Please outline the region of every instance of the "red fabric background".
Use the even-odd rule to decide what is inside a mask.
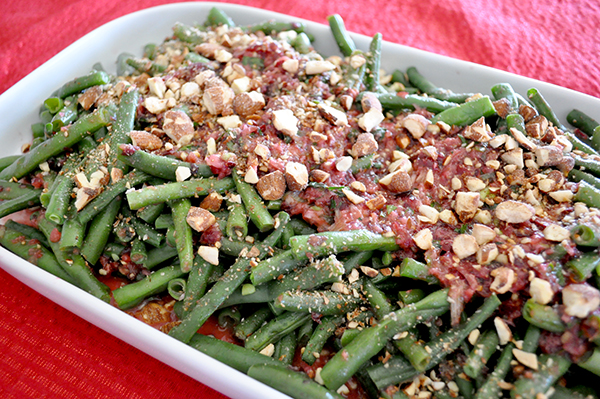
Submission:
[[[600,3],[594,0],[448,0],[443,2],[427,0],[377,1],[368,0],[306,1],[282,0],[240,0],[236,2],[324,23],[328,14],[339,13],[344,17],[347,29],[369,35],[379,31],[387,40],[494,67],[560,85],[595,96],[600,96],[600,36]],[[218,398],[223,396],[114,338],[41,296],[0,269],[0,395],[4,398]],[[110,0],[100,1],[78,0],[21,0],[12,2],[4,1],[0,7],[0,94],[72,42],[100,25],[125,14],[171,1]]]

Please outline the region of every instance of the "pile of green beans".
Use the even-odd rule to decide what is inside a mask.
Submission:
[[[364,229],[319,232],[299,218],[285,212],[285,200],[264,201],[254,185],[245,180],[241,170],[233,168],[229,177],[215,177],[207,164],[187,162],[168,153],[144,151],[132,144],[128,133],[150,126],[152,118],[140,112],[143,94],[131,84],[113,102],[84,109],[79,101],[91,88],[113,87],[128,76],[159,76],[168,69],[160,59],[166,47],[149,43],[140,59],[125,53],[118,58],[118,77],[97,69],[62,86],[41,105],[40,121],[32,125],[34,140],[27,154],[0,158],[0,218],[30,208],[37,228],[10,220],[0,227],[0,244],[40,268],[127,312],[148,302],[171,303],[176,320],[165,330],[170,336],[294,398],[342,398],[356,383],[372,398],[404,398],[419,392],[411,388],[417,382],[434,398],[494,398],[508,388],[512,398],[584,397],[563,378],[582,371],[600,376],[600,340],[593,331],[600,329],[598,311],[586,319],[591,351],[575,360],[562,353],[542,354],[543,337],[568,331],[575,325],[552,305],[543,305],[532,299],[489,292],[473,299],[456,323],[450,313],[453,291],[430,273],[428,259],[414,259],[396,238]],[[594,208],[600,208],[600,124],[576,109],[566,119],[587,136],[581,137],[562,125],[540,92],[532,87],[523,98],[506,82],[490,88],[494,99],[469,93],[454,93],[431,82],[414,67],[394,71],[388,84],[380,74],[382,34],[375,34],[368,49],[358,50],[339,15],[331,15],[327,22],[344,58],[363,57],[364,63],[344,65],[342,81],[348,93],[358,91],[356,106],[369,93],[378,99],[384,111],[396,114],[417,110],[432,114],[431,124],[465,127],[483,118],[494,122],[498,134],[526,132],[525,120],[516,110],[528,105],[567,136],[575,150],[569,155],[575,166],[569,173],[575,200]],[[550,257],[559,282],[566,278],[597,287],[600,283],[600,225],[582,222],[571,227],[572,248],[559,245]],[[183,62],[206,71],[216,70],[216,63],[192,51],[206,39],[206,31],[223,25],[236,30],[234,21],[218,8],[212,8],[203,25],[175,24],[172,39],[186,55]],[[305,24],[270,21],[238,28],[245,34],[274,35],[287,31],[298,54],[315,55]],[[195,231],[189,217],[199,207],[211,215],[219,238],[209,246],[203,232]],[[523,316],[514,319],[514,338],[501,343],[497,322],[509,301]],[[230,344],[197,332],[210,318],[231,329],[239,344]],[[381,167],[374,154],[355,158],[348,172],[355,174]],[[127,283],[111,292],[100,276],[110,274],[117,275]],[[526,354],[536,358],[535,366],[520,372],[516,361]],[[91,188],[82,185],[101,171],[105,177],[101,185]],[[508,116],[497,116],[497,101],[509,104]],[[45,187],[33,186],[30,176],[42,173]],[[94,193],[83,206],[79,202],[85,187]],[[205,205],[211,195],[222,201],[217,207]],[[189,170],[190,179],[179,182],[181,168]],[[299,364],[313,369],[308,373],[300,372]]]

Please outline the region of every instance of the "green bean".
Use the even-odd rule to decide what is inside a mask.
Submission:
[[[152,272],[152,274],[142,280],[120,287],[113,291],[113,297],[119,308],[123,310],[131,308],[139,303],[148,296],[164,291],[169,281],[181,277],[185,275],[178,266],[169,266],[162,269]]]
[[[223,341],[212,337],[199,334],[195,334],[190,340],[189,345],[195,349],[241,372],[246,373],[252,366],[262,364],[281,364],[276,360],[259,353],[234,344]]]
[[[302,290],[309,290],[326,283],[331,283],[339,280],[344,275],[344,269],[341,263],[333,255],[327,258],[313,262],[295,272],[290,273],[279,280],[269,283],[269,291],[273,299],[287,291]]]
[[[110,146],[108,166],[110,172],[114,167],[123,170],[125,165],[117,157],[120,145],[130,142],[129,134],[133,129],[140,95],[138,90],[132,85],[126,92],[122,94],[116,115],[116,119],[112,126],[111,134],[108,142]]]
[[[384,293],[375,286],[368,278],[363,281],[363,288],[365,292],[367,299],[371,305],[378,319],[381,319],[388,314],[392,312],[393,308],[387,299]]]
[[[66,249],[81,248],[84,238],[86,230],[86,224],[82,223],[78,218],[74,209],[66,214],[67,216],[62,226],[60,244],[60,249]]]
[[[248,232],[247,216],[245,209],[243,205],[234,203],[230,206],[229,213],[227,220],[226,230],[225,231],[228,237],[232,239],[240,240],[247,236]]]
[[[218,180],[211,178],[204,178],[202,179],[196,179],[180,182],[169,183],[157,186],[150,186],[127,192],[127,198],[129,205],[132,210],[136,210],[148,205],[202,195],[206,195],[213,191],[218,193],[222,193],[233,188],[234,184],[231,178],[225,178]]]
[[[482,117],[487,117],[495,114],[496,111],[489,97],[481,97],[481,98],[458,105],[458,106],[441,112],[432,118],[432,124],[441,121],[447,123],[448,125],[463,126],[471,124]]]
[[[187,284],[185,279],[181,278],[176,278],[169,281],[167,285],[167,291],[172,298],[179,301],[184,297],[186,289]]]
[[[306,33],[302,32],[301,32],[292,40],[291,44],[294,48],[297,51],[301,54],[307,54],[311,52],[312,50],[312,46],[311,41],[309,37]]]
[[[173,28],[174,35],[180,40],[187,43],[196,44],[200,44],[206,40],[205,34],[201,30],[194,26],[187,25],[180,22],[176,22]]]
[[[361,59],[365,62],[350,62],[343,66],[343,84],[347,90],[352,90],[361,91],[367,67],[366,59],[366,55],[360,50],[353,50],[350,56],[350,60],[357,60]]]
[[[583,171],[590,172],[596,176],[600,175],[600,162],[596,161],[592,159],[587,159],[574,155],[571,156],[575,161],[575,166]]]
[[[160,230],[165,229],[166,229],[173,226],[173,222],[172,215],[170,214],[162,214],[155,220],[154,225],[155,223],[155,228]],[[143,209],[145,208],[140,208]]]
[[[600,178],[588,173],[582,171],[578,169],[573,169],[569,172],[568,176],[570,180],[575,182],[579,182],[583,181],[587,183],[598,190],[600,190]]]
[[[297,343],[297,339],[295,334],[288,334],[281,338],[275,345],[275,350],[273,354],[273,358],[281,362],[286,365],[291,365],[294,359]]]
[[[281,309],[290,309],[295,312],[310,313],[318,313],[326,316],[342,314],[353,310],[362,300],[352,295],[346,295],[330,291],[287,291],[277,297],[274,303],[275,307]]]
[[[514,128],[521,132],[521,133],[526,134],[526,130],[525,126],[524,119],[520,114],[515,113],[511,114],[510,114],[506,117],[507,127],[510,132],[510,128]]]
[[[155,267],[172,258],[178,255],[177,249],[167,244],[165,244],[160,247],[150,249],[148,252],[147,258],[145,263],[145,267],[150,270]]]
[[[474,345],[474,347],[463,369],[466,375],[474,379],[479,378],[482,374],[484,367],[490,358],[496,351],[499,341],[497,333],[491,330],[482,334]]]
[[[409,82],[423,92],[437,99],[457,103],[464,103],[467,98],[473,96],[473,93],[455,93],[449,90],[438,87],[428,80],[421,74],[418,71],[415,67],[409,67],[406,72]]]
[[[78,217],[81,222],[86,223],[89,221],[99,213],[117,196],[128,190],[132,187],[150,180],[151,176],[143,172],[134,170],[126,175],[121,179],[111,185],[107,186],[103,192],[102,192],[82,209],[78,214]]]
[[[140,219],[150,224],[154,224],[157,219],[162,213],[165,207],[165,203],[161,203],[157,204],[149,205],[142,208],[137,211],[136,216]]]
[[[360,334],[362,330],[346,328],[344,331],[340,340],[342,347],[346,346]]]
[[[419,322],[431,317],[439,316],[447,311],[448,307],[446,290],[441,290],[432,294],[415,304],[410,305],[392,313],[379,324],[363,330],[350,344],[328,361],[321,371],[321,377],[328,388],[337,390],[343,384],[366,362],[384,348],[388,340],[401,331],[411,328]]]
[[[70,174],[68,175],[59,175],[56,186],[55,186],[51,197],[47,206],[46,217],[55,223],[63,224],[65,220],[68,208],[71,202],[71,195],[74,182]]]
[[[245,347],[250,350],[259,351],[263,349],[270,343],[275,343],[284,336],[289,334],[294,331],[312,317],[310,314],[306,314],[294,312],[286,312],[270,321],[261,327],[246,339],[245,343]]]
[[[223,11],[216,7],[212,7],[209,12],[207,19],[207,26],[214,26],[225,25],[230,27],[234,27],[235,25],[232,19]]]
[[[407,336],[394,341],[395,345],[409,361],[414,368],[419,371],[424,371],[431,359],[431,356],[425,347],[417,337],[415,333],[417,329],[410,329]]]
[[[77,93],[85,89],[93,86],[109,84],[110,80],[110,75],[103,71],[93,71],[88,74],[77,78],[71,81],[64,84],[57,92],[57,96],[63,99],[69,96]]]
[[[220,310],[217,317],[218,325],[222,328],[231,328],[240,323],[242,317],[239,311],[236,307],[227,307]]]
[[[538,370],[533,372],[526,377],[522,376],[514,383],[514,387],[511,391],[511,398],[533,399],[538,397],[538,394],[545,394],[563,374],[567,371],[571,364],[570,361],[558,355],[540,355],[538,358]]]
[[[46,271],[72,284],[76,285],[75,280],[65,271],[52,252],[42,245],[40,241],[34,238],[26,237],[22,232],[9,228],[8,222],[7,225],[0,225],[0,244],[18,256]]]
[[[194,259],[194,254],[192,238],[192,230],[187,222],[186,218],[191,206],[190,200],[186,198],[183,198],[170,202],[175,230],[175,241],[178,252],[181,270],[184,272],[188,272],[191,270]]]
[[[260,31],[261,31],[268,35],[274,33],[276,33],[293,30],[299,33],[304,32],[306,26],[304,23],[294,22],[268,21],[259,23],[243,27],[242,29],[245,31],[254,33]]]
[[[5,221],[4,225],[8,228],[14,231],[18,232],[22,234],[29,239],[33,239],[39,241],[42,246],[46,247],[50,246],[45,236],[37,229],[28,225],[19,223],[10,219]]]
[[[299,266],[303,265],[306,261],[304,260],[297,260],[292,254],[292,250],[287,250],[259,263],[258,265],[252,268],[252,272],[250,275],[250,280],[254,285],[263,284]]]
[[[598,399],[598,398],[594,389],[589,387],[578,386],[571,388],[566,388],[558,384],[553,385],[554,392],[551,397],[553,399]]]
[[[597,346],[593,351],[590,356],[581,361],[577,363],[578,366],[595,374],[596,375],[600,376],[600,350]]]
[[[579,257],[572,259],[565,264],[574,274],[577,281],[582,282],[586,280],[591,277],[593,271],[600,267],[600,257],[597,253],[593,252],[584,253]]]
[[[573,200],[582,202],[588,205],[596,208],[600,207],[600,187],[595,187],[591,185],[585,181],[580,181],[578,190],[575,194]]]
[[[598,122],[583,112],[574,108],[573,110],[568,113],[567,117],[567,121],[573,126],[579,129],[590,137],[592,137],[594,133],[596,127],[600,126]]]
[[[338,13],[327,17],[330,28],[338,46],[343,55],[347,57],[351,56],[356,49],[354,42],[346,30],[342,17]]]
[[[478,390],[475,396],[475,399],[486,399],[499,397],[501,393],[501,389],[499,383],[504,380],[510,368],[510,365],[513,359],[512,351],[514,348],[514,343],[508,343],[502,351],[499,359],[492,373],[488,377]]]
[[[64,148],[73,146],[87,135],[110,122],[111,112],[106,108],[100,108],[93,112],[83,117],[70,126],[66,132],[58,134],[47,140],[27,153],[23,155],[8,167],[0,172],[0,180],[9,180],[13,177],[19,179],[37,168],[39,164],[45,161],[49,158],[62,152]]]
[[[52,128],[52,132],[57,132],[61,130],[61,128],[70,124],[77,120],[78,114],[77,109],[78,103],[74,98],[70,97],[65,100],[65,106],[57,113],[53,117],[51,121]]]
[[[131,244],[130,258],[133,263],[144,266],[148,256],[146,246],[142,240],[138,237],[135,237]]]
[[[272,229],[274,225],[274,220],[254,188],[249,184],[243,181],[239,176],[236,171],[233,171],[232,176],[237,190],[241,197],[250,218],[257,228],[262,232]]]
[[[574,148],[589,154],[598,155],[597,151],[578,138],[563,125],[560,122],[558,118],[550,106],[540,92],[534,88],[528,89],[527,95],[528,99],[534,104],[538,111],[543,116],[556,127],[562,130],[564,134],[571,142]]]
[[[292,252],[296,259],[315,258],[348,251],[370,251],[376,249],[386,251],[392,251],[398,248],[394,237],[385,237],[381,235],[373,233],[367,230],[354,230],[350,231],[329,232],[292,237],[290,241],[290,245]]]
[[[315,399],[319,398],[328,399],[342,399],[343,397],[337,393],[328,390],[315,382],[306,375],[281,366],[273,365],[253,365],[248,371],[249,376],[274,388],[296,399]]]
[[[525,304],[522,312],[525,319],[530,323],[542,329],[557,333],[564,332],[565,327],[557,311],[550,306],[540,304],[529,298]]]
[[[508,83],[500,83],[491,87],[491,91],[495,99],[495,100],[499,100],[505,98],[509,101],[510,107],[511,112],[516,112],[519,108],[519,103],[514,90],[512,86]]]
[[[346,274],[350,273],[353,269],[357,268],[362,265],[370,259],[373,255],[373,251],[364,251],[360,252],[355,252],[345,256],[341,258],[341,262],[343,263]]]
[[[184,342],[188,342],[201,325],[208,319],[213,312],[217,310],[230,294],[236,290],[244,281],[249,273],[250,263],[250,259],[239,257],[236,261],[202,298],[199,302],[182,321],[182,323],[172,329],[168,334]],[[273,246],[280,237],[283,229],[289,220],[289,215],[283,212],[278,215],[279,225],[265,240],[263,244],[267,248]],[[257,258],[265,257],[266,250],[261,250]]]
[[[62,98],[58,97],[50,97],[45,100],[43,104],[46,109],[52,114],[56,114],[59,111],[64,107],[64,102]]]
[[[190,169],[192,176],[201,177],[211,177],[212,173],[208,165],[202,164],[195,164],[183,161],[170,157],[153,154],[143,151],[132,145],[128,144],[122,144],[117,148],[118,154],[117,159],[122,162],[130,166],[143,171],[154,176],[164,179],[173,181],[177,180],[176,175],[176,170],[180,167],[185,167]]]
[[[458,104],[447,101],[439,100],[435,98],[409,94],[405,96],[401,96],[393,94],[378,94],[377,96],[383,108],[390,110],[400,110],[410,109],[414,111],[415,107],[424,108],[435,113],[440,113],[446,110],[452,109],[457,107]]]
[[[141,73],[146,73],[152,76],[162,73],[166,70],[166,66],[158,63],[147,60],[138,59],[131,57],[125,59],[125,63],[129,66],[134,68],[136,70]]]
[[[41,190],[35,189],[31,186],[16,182],[8,181],[0,181],[0,200],[8,200],[17,198],[22,196],[26,194],[31,194],[35,192],[40,196]]]
[[[413,289],[405,291],[400,291],[398,294],[400,300],[406,305],[414,303],[419,301],[425,297],[425,294],[423,290],[419,289]]]
[[[2,171],[8,167],[21,157],[19,156],[21,155],[12,155],[8,156],[5,156],[0,158],[0,171]]]
[[[471,332],[480,325],[497,309],[501,302],[494,294],[486,299],[479,309],[469,318],[459,325],[442,334],[427,345],[431,350],[431,359],[425,368],[427,370],[437,365],[450,353],[457,349]],[[380,364],[370,367],[367,371],[378,388],[382,389],[390,385],[405,381],[417,376],[420,372],[411,365],[404,358],[394,357],[387,362],[387,366]]]
[[[527,329],[524,339],[523,338],[522,350],[526,352],[535,353],[538,346],[539,341],[541,334],[540,328],[534,325],[530,324]]]
[[[39,190],[35,190],[10,200],[5,200],[0,202],[0,218],[4,217],[18,211],[32,207],[40,202],[39,195]]]
[[[381,33],[376,33],[373,37],[370,44],[368,56],[367,61],[367,68],[369,71],[365,79],[366,89],[374,92],[378,90],[379,86],[379,73],[381,61],[381,51],[382,37]]]
[[[435,277],[429,274],[429,270],[427,265],[411,258],[404,258],[400,266],[400,276],[424,281],[430,284],[439,284],[439,280]]]
[[[290,224],[294,230],[295,235],[306,235],[316,233],[316,230],[303,220],[296,218],[294,218],[290,220]]]
[[[186,60],[193,64],[210,64],[210,60],[194,52],[189,52],[189,53],[185,55],[185,60]]]
[[[571,238],[577,245],[581,246],[592,247],[596,248],[596,247],[600,246],[600,233],[597,229],[587,225],[580,224],[571,228]]]
[[[238,325],[234,327],[234,333],[236,337],[242,340],[245,340],[257,330],[264,323],[273,315],[269,308],[270,307],[261,307],[247,318],[242,320]]]
[[[345,320],[345,316],[326,316],[321,319],[319,324],[318,324],[305,347],[305,349],[302,355],[302,360],[310,365],[312,365],[320,356],[321,352],[327,341],[334,333],[335,331]]]
[[[196,256],[193,263],[192,267],[188,276],[187,285],[185,292],[185,296],[183,299],[183,313],[182,317],[186,316],[197,302],[204,294],[208,286],[208,282],[209,278],[212,273],[214,266],[203,259],[199,256]]]
[[[61,250],[58,242],[52,240],[54,230],[58,230],[58,226],[43,216],[38,219],[38,226],[48,240],[51,248],[57,260],[65,271],[75,280],[77,286],[100,299],[106,302],[110,302],[110,296],[108,287],[100,282],[99,282],[90,269],[82,256],[69,251]]]

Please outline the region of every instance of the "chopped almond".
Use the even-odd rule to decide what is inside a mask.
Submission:
[[[600,307],[600,291],[592,286],[585,284],[570,284],[563,289],[562,293],[563,303],[565,306],[565,311],[568,315],[580,318],[585,318]]]
[[[133,145],[137,146],[144,150],[153,151],[161,148],[163,144],[161,140],[157,137],[149,132],[143,131],[133,131],[129,133]]]
[[[455,210],[459,217],[462,221],[466,221],[472,218],[476,213],[479,207],[480,197],[479,192],[457,192],[456,197]]]
[[[319,183],[323,183],[327,181],[330,177],[330,174],[319,169],[315,169],[310,172],[310,177],[311,181],[314,181]]]
[[[376,197],[368,200],[366,202],[367,207],[372,210],[378,210],[382,208],[386,203],[387,202],[384,196],[380,194]]]
[[[189,210],[186,219],[187,222],[195,231],[202,232],[206,230],[213,225],[216,221],[216,217],[212,213],[207,210],[200,207],[196,207],[192,206]]]
[[[240,116],[247,117],[256,113],[264,108],[265,104],[264,96],[260,92],[256,91],[250,92],[243,92],[236,95],[233,101],[233,108],[235,112]]]
[[[371,154],[378,150],[379,146],[372,133],[363,133],[358,136],[352,148],[352,152],[355,157],[361,157],[366,155]]]
[[[193,123],[189,117],[185,112],[181,111],[171,110],[167,112],[166,111],[163,122],[163,130],[171,139],[181,146],[189,144],[195,133]]]
[[[402,122],[402,126],[407,129],[412,136],[416,139],[421,138],[427,130],[427,128],[431,122],[423,116],[418,114],[409,114],[404,118]]]
[[[287,184],[288,188],[293,191],[298,191],[304,189],[308,183],[309,178],[307,169],[305,165],[301,163],[295,162],[287,162],[285,169],[285,177]]]
[[[256,185],[257,190],[263,199],[268,200],[276,200],[282,198],[285,192],[286,188],[286,181],[283,173],[279,171],[274,171],[260,178]]]
[[[379,183],[385,186],[390,191],[394,193],[400,193],[410,191],[412,188],[412,180],[409,174],[402,170],[397,170],[389,174],[380,179]]]
[[[554,293],[552,289],[551,285],[548,281],[535,277],[530,283],[529,292],[533,300],[538,303],[544,305],[548,304],[554,297]]]
[[[318,109],[323,117],[333,124],[337,126],[348,126],[348,120],[346,114],[342,111],[327,105],[323,103],[319,103]]]
[[[463,259],[475,254],[476,254],[479,249],[477,242],[473,236],[466,234],[460,234],[454,238],[452,246],[453,252],[461,259]]]
[[[515,272],[511,268],[505,267],[502,267],[495,269],[490,273],[492,277],[496,277],[495,278],[490,287],[491,291],[501,294],[505,293],[509,291],[516,280]]]
[[[215,192],[213,192],[204,198],[200,204],[200,207],[207,210],[212,212],[216,212],[220,210],[223,201],[223,197],[219,194]]]
[[[432,248],[433,237],[432,233],[430,229],[425,229],[421,230],[417,233],[413,235],[413,240],[418,247],[423,250],[428,250]]]
[[[291,109],[282,109],[280,110],[273,111],[273,124],[276,129],[289,136],[293,137],[297,136],[298,128],[297,126],[298,120]]]
[[[463,132],[463,137],[479,142],[487,142],[491,140],[493,134],[489,130],[484,117],[482,117],[476,121],[472,125],[467,126]]]
[[[509,200],[501,203],[496,207],[495,212],[495,216],[499,219],[508,223],[522,223],[530,220],[535,214],[535,209],[531,205],[517,201]]]

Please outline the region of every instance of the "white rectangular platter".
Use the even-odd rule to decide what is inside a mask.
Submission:
[[[124,51],[140,55],[144,45],[151,42],[159,43],[172,32],[171,28],[177,21],[189,24],[204,21],[211,7],[219,6],[240,26],[272,19],[286,21],[300,21],[292,17],[258,9],[235,5],[191,2],[161,6],[137,12],[117,19],[95,30],[74,43],[30,74],[0,96],[0,115],[4,115],[0,136],[0,156],[18,154],[22,144],[32,141],[30,124],[37,121],[39,105],[63,83],[88,72],[94,63],[99,62],[110,72],[114,72],[117,56]],[[197,380],[233,398],[283,398],[287,397],[129,316],[113,307],[0,248],[0,267],[27,285],[65,308],[113,335]],[[522,95],[531,87],[539,88],[562,120],[571,109],[577,108],[593,116],[595,111],[600,109],[600,100],[577,92],[479,65],[453,59],[391,43],[384,43],[382,67],[390,72],[397,68],[404,70],[410,66],[416,66],[423,75],[440,86],[459,92],[479,92],[489,95],[489,88],[496,83],[508,82]],[[328,26],[303,20],[307,25],[307,30],[316,37],[315,46],[324,55],[340,54]],[[353,35],[358,48],[367,49],[371,39],[365,36]],[[28,104],[15,108],[15,104]]]

